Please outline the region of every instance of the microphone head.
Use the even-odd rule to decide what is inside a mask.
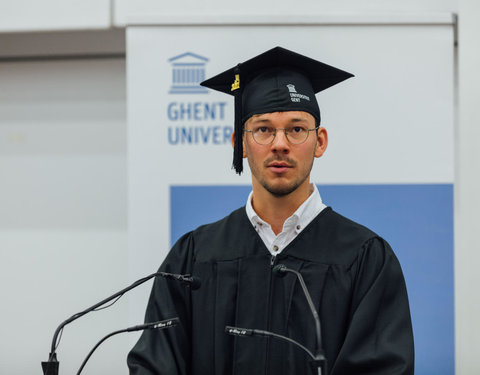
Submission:
[[[279,277],[283,277],[286,275],[287,271],[286,272],[287,267],[286,266],[282,264],[279,264],[273,267],[273,271],[274,275],[278,276]]]
[[[197,277],[193,276],[191,278],[190,287],[192,290],[196,290],[200,288],[201,284],[201,280]]]
[[[255,330],[250,329],[235,327],[229,326],[225,326],[225,333],[236,336],[249,336],[253,335],[253,331]]]
[[[150,329],[161,329],[173,327],[179,324],[179,322],[180,322],[178,317],[174,317],[174,318],[164,320],[151,323],[151,327],[148,328]]]

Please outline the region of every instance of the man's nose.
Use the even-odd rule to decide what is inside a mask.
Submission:
[[[277,129],[275,137],[271,145],[273,151],[276,152],[282,152],[284,153],[289,151],[290,145],[290,144],[283,129]]]

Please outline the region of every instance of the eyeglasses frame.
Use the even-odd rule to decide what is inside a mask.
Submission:
[[[256,139],[254,135],[253,136],[254,131],[252,130],[243,129],[244,132],[247,132],[252,134],[253,139],[257,144],[266,146],[271,144],[274,142],[277,132],[277,131],[282,130],[284,131],[285,137],[289,143],[296,145],[299,145],[305,143],[309,137],[310,131],[318,130],[321,126],[319,125],[314,128],[310,129],[305,129],[308,131],[307,135],[303,141],[299,143],[297,143],[291,142],[287,134],[287,128],[274,128],[274,131],[272,140],[268,143],[259,143]]]

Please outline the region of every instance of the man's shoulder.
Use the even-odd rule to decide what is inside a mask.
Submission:
[[[212,223],[202,225],[182,237],[187,239],[195,255],[196,261],[212,261],[231,260],[246,255],[243,250],[251,248],[255,240],[256,234],[245,212],[245,207],[240,207],[221,219]]]
[[[314,257],[310,260],[334,264],[350,264],[366,249],[377,243],[382,245],[387,243],[380,236],[370,229],[365,226],[334,211],[331,207],[327,207],[315,218],[305,230],[300,245],[317,248],[320,251],[310,251],[308,257]]]
[[[336,236],[343,236],[347,232],[353,237],[359,240],[367,239],[373,237],[379,236],[372,230],[366,226],[359,223],[337,212],[330,207],[327,207],[326,211],[324,216],[319,215],[319,224],[330,234]]]

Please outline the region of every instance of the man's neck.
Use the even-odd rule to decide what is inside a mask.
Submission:
[[[293,192],[287,195],[279,197],[274,195],[263,189],[257,189],[253,185],[253,190],[252,205],[255,211],[260,218],[270,224],[270,225],[276,236],[282,231],[285,220],[293,214],[309,196],[311,192],[308,180],[306,183],[301,185]]]

